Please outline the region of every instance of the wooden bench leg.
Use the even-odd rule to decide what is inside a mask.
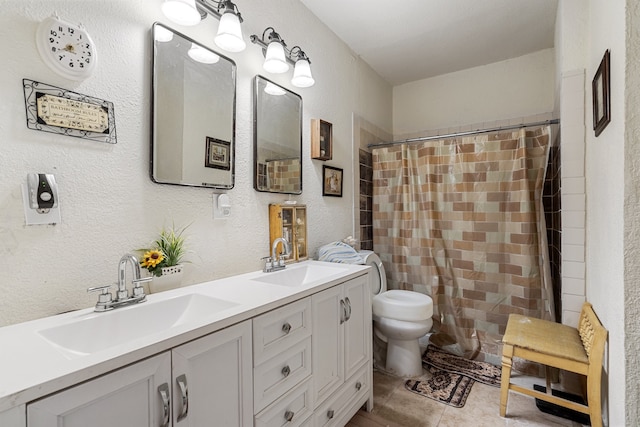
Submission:
[[[510,381],[510,377],[512,366],[513,346],[505,343],[503,346],[502,367],[501,378],[501,387],[500,410],[500,416],[505,417],[506,413],[509,389]]]

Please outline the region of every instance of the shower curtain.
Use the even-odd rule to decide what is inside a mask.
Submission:
[[[501,352],[500,343],[510,312],[550,319],[553,305],[544,214],[541,200],[549,149],[550,126],[435,140],[379,148],[373,150],[373,243],[387,270],[389,288],[418,291],[431,296],[434,302],[434,336],[442,346],[468,358],[494,361]]]

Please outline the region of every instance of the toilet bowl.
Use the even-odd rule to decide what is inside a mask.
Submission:
[[[386,283],[386,274],[382,263],[377,255],[371,251],[360,251],[366,265],[372,266],[373,270],[371,280],[373,320],[374,331],[378,337],[387,342],[386,370],[399,376],[412,377],[422,375],[422,365],[421,354],[418,340],[429,332],[432,326],[433,302],[429,296],[416,292],[401,290],[387,290]]]

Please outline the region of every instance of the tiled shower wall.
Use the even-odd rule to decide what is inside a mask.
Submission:
[[[562,259],[561,252],[561,198],[560,183],[561,163],[559,142],[556,142],[556,145],[550,148],[548,163],[543,195],[543,201],[547,231],[551,280],[553,284],[554,308],[556,319],[560,319],[562,312],[561,289],[561,263]]]
[[[361,249],[373,250],[373,217],[372,213],[373,205],[373,173],[372,156],[371,152],[361,148],[359,152],[360,190],[359,198],[360,202],[360,231]]]

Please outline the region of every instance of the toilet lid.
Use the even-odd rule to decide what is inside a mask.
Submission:
[[[359,252],[364,261],[365,265],[368,265],[372,267],[371,278],[370,277],[371,291],[372,295],[377,295],[387,290],[386,273],[383,265],[379,257],[372,251],[367,250],[363,250]]]
[[[422,321],[431,318],[433,314],[433,300],[428,296],[417,292],[402,290],[391,290],[374,296],[372,303],[372,308],[373,312],[376,316],[385,317],[391,319],[407,321]]]

